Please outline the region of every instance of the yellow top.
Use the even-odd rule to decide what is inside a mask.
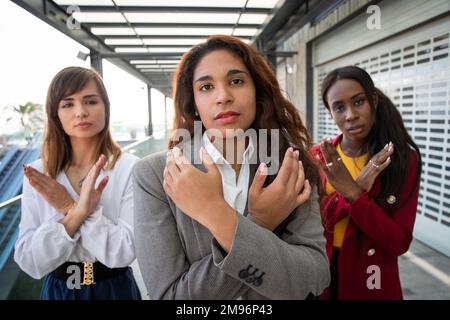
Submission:
[[[346,156],[343,152],[341,148],[341,144],[339,142],[336,149],[344,164],[354,180],[356,179],[361,171],[364,167],[367,162],[368,158],[368,153],[354,158]],[[341,247],[343,240],[346,228],[350,219],[348,215],[335,224],[334,228],[334,232],[333,247]],[[325,190],[327,195],[331,194],[335,191],[334,187],[327,181]]]

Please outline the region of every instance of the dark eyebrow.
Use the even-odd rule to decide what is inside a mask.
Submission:
[[[366,94],[364,92],[360,92],[356,94],[351,97],[351,99],[353,99],[358,96],[362,94]]]
[[[247,74],[247,72],[241,70],[235,69],[231,69],[233,70],[228,71],[227,76],[230,76],[241,73]]]
[[[83,100],[84,99],[95,97],[99,97],[99,95],[95,94],[91,94],[83,96]],[[74,100],[73,98],[69,97],[65,97],[60,100],[62,101],[64,100],[69,101]]]
[[[203,76],[200,77],[196,80],[194,81],[197,82],[209,80],[212,80],[212,77],[208,75]]]
[[[365,92],[360,92],[354,95],[350,98],[352,100],[358,96],[362,94],[366,95],[365,94]],[[339,100],[338,101],[334,101],[332,104],[332,106],[337,105],[335,104],[340,103],[343,101]]]
[[[246,73],[248,72],[237,69],[232,69],[227,72],[227,77],[229,77],[238,74],[242,73],[244,74],[248,74]],[[207,81],[208,79],[209,81],[213,79],[212,76],[208,75],[207,75],[199,77],[195,82]]]

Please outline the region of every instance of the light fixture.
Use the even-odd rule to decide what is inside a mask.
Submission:
[[[91,54],[88,53],[85,53],[81,51],[79,51],[77,55],[78,58],[84,61],[86,61],[87,57]]]
[[[293,74],[294,70],[294,67],[292,65],[288,64],[286,64],[286,73],[289,74]]]

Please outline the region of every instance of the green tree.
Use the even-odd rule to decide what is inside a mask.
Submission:
[[[17,106],[8,106],[4,109],[9,109],[18,115],[22,126],[24,129],[25,139],[29,140],[32,138],[35,131],[43,127],[43,105],[30,102]],[[8,123],[14,117],[6,118]]]

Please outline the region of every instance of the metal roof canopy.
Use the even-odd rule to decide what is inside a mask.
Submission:
[[[111,62],[167,96],[171,95],[172,74],[182,54],[192,46],[203,41],[211,34],[227,34],[237,36],[249,44],[254,43],[268,58],[275,65],[277,56],[283,57],[292,56],[296,52],[276,52],[276,45],[294,31],[315,18],[336,1],[298,0],[233,0],[221,1],[195,0],[55,0],[10,0],[91,50],[90,51],[91,65],[101,73],[102,69],[101,59],[106,58]]]

